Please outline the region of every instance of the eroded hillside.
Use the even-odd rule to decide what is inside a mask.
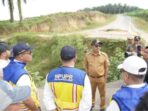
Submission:
[[[113,19],[113,16],[105,14],[98,12],[88,12],[78,11],[80,12],[68,13],[59,13],[46,16],[43,16],[31,18],[25,19],[21,24],[17,22],[17,21],[13,23],[9,23],[8,21],[1,21],[0,24],[0,33],[2,34],[6,34],[16,32],[52,32],[66,32],[83,29],[90,28],[98,26],[101,26],[109,22]]]

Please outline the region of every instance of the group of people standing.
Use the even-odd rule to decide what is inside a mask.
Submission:
[[[87,53],[86,53],[84,61],[85,71],[75,68],[76,59],[77,59],[76,49],[74,47],[66,45],[61,49],[60,54],[62,65],[50,71],[47,75],[45,80],[45,84],[43,94],[44,95],[43,100],[45,106],[47,111],[90,111],[94,108],[95,104],[95,96],[97,88],[100,94],[100,111],[134,111],[140,99],[148,89],[147,84],[143,83],[144,78],[147,71],[147,65],[145,61],[141,58],[136,55],[131,56],[126,58],[120,66],[118,67],[121,71],[122,75],[125,85],[120,88],[113,96],[110,105],[106,108],[105,96],[106,92],[105,89],[105,85],[107,80],[109,67],[110,63],[109,64],[109,59],[106,53],[101,51],[101,46],[102,48],[103,43],[96,39],[91,42],[91,50]],[[26,68],[27,63],[32,61],[32,48],[28,44],[24,43],[18,43],[12,47],[11,52],[11,59],[9,59],[10,55],[10,50],[7,44],[3,42],[0,42],[0,110],[9,111],[41,111],[36,89],[35,85],[31,76],[28,72]],[[1,95],[6,95],[4,96],[11,100],[11,101],[7,103],[5,99],[1,99]],[[142,51],[146,53],[144,57],[148,59],[148,48]]]
[[[106,53],[100,51],[102,45],[101,41],[93,40],[91,44],[92,48],[90,52],[86,54],[85,61],[85,66],[86,72],[76,68],[74,68],[77,56],[75,47],[69,46],[64,46],[61,50],[60,56],[62,64],[61,66],[57,68],[52,70],[48,73],[46,77],[44,91],[43,90],[44,96],[43,101],[47,111],[84,111],[91,111],[95,104],[95,93],[97,88],[99,88],[100,95],[101,99],[100,108],[101,106],[101,111],[105,111],[105,84],[108,72],[108,68],[109,62],[108,57]],[[10,51],[9,47],[6,43],[2,42],[0,44],[0,53],[1,67],[0,65],[1,73],[1,81],[5,83],[5,85],[9,85],[11,92],[16,91],[12,87],[19,88],[24,88],[25,91],[24,86],[29,86],[30,90],[30,94],[27,93],[29,89],[26,88],[26,94],[29,94],[21,100],[16,103],[12,102],[8,104],[3,105],[2,103],[0,106],[0,108],[4,110],[15,111],[20,110],[25,111],[23,110],[30,111],[41,111],[40,107],[35,86],[30,74],[28,72],[25,67],[26,67],[27,63],[32,61],[32,50],[30,46],[25,43],[18,43],[12,47],[11,52],[11,59],[9,59],[10,55]],[[15,95],[20,97],[21,95]],[[2,102],[5,100],[0,100]],[[4,92],[7,94],[7,91]]]
[[[133,55],[141,56],[142,45],[141,41],[141,37],[139,36],[137,36],[133,37],[131,36],[127,38],[127,45],[125,53],[125,58],[130,56]]]
[[[6,103],[3,107],[3,104],[0,104],[0,110],[13,111],[40,111],[39,101],[38,100],[36,88],[31,76],[25,68],[26,64],[31,61],[32,61],[32,50],[30,46],[25,43],[19,43],[15,45],[12,49],[12,55],[11,59],[9,59],[10,55],[10,49],[8,45],[4,42],[1,42],[0,45],[0,61],[1,59],[0,73],[1,77],[0,80],[3,85],[0,84],[1,89],[7,94],[9,99],[12,100],[13,100],[13,96],[14,94],[16,98],[22,98],[22,100],[20,99],[20,101],[17,101],[17,103],[12,102],[14,104],[9,105],[11,102],[10,103]],[[13,86],[15,89],[15,87],[19,89],[19,88],[26,87],[26,86],[30,88],[30,93],[29,91],[28,96],[24,97],[24,93],[28,92],[27,89],[23,92],[19,90],[13,89]],[[1,103],[4,103],[5,99],[3,99],[2,98]],[[3,90],[7,88],[3,86],[7,86],[10,87],[6,90]],[[6,82],[6,81],[9,83],[8,85]],[[10,107],[11,105],[11,109]]]

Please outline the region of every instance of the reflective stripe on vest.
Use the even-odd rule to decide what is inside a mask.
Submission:
[[[55,96],[55,101],[58,108],[62,110],[69,110],[78,109],[79,105],[82,95],[83,86],[70,83],[56,82],[58,83],[51,82],[53,83],[49,83],[49,87],[53,90],[52,91]],[[62,90],[61,88],[62,85]]]
[[[34,102],[36,107],[38,108],[39,106],[39,100],[38,99],[36,87],[30,75],[29,75],[31,82],[31,98],[32,98]],[[30,110],[29,110],[24,104],[22,107],[23,111],[32,111]]]

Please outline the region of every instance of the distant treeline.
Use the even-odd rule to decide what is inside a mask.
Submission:
[[[99,11],[105,13],[112,14],[116,14],[128,12],[134,11],[140,9],[137,7],[131,6],[127,6],[125,3],[124,5],[118,4],[108,4],[108,5],[96,7],[90,8],[85,8],[84,11]]]

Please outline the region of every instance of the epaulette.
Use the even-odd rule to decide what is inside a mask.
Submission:
[[[105,52],[101,52],[101,54],[105,56],[106,58],[107,56],[107,54]]]

